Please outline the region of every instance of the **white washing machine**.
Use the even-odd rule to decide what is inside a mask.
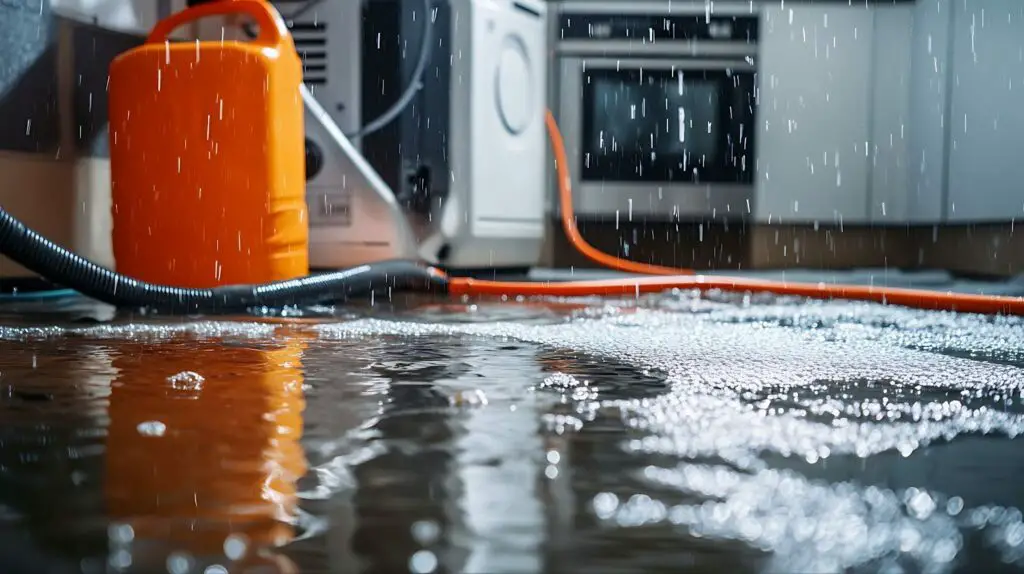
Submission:
[[[376,56],[374,17],[353,18],[347,0],[330,0],[292,23],[299,49],[320,41],[322,49],[306,49],[307,84],[318,105],[307,106],[307,145],[318,164],[309,174],[308,190],[311,213],[311,265],[318,268],[337,268],[393,257],[416,257],[451,269],[522,268],[538,264],[543,240],[548,148],[545,121],[547,62],[547,6],[539,0],[435,0],[429,16],[435,24],[437,50],[426,72],[418,98],[397,122],[399,126],[385,138],[339,141],[340,131],[320,124],[326,116],[351,133],[363,115],[377,80],[367,80],[367,72],[405,65],[417,58],[415,41],[402,41],[401,55],[391,62],[366,60]],[[404,203],[410,161],[428,162],[435,195],[415,209]],[[383,186],[387,170],[374,162],[374,145],[388,145],[392,156],[401,155],[402,173]],[[358,148],[384,177],[373,177],[349,157]],[[352,21],[361,22],[362,57],[353,54]],[[395,14],[422,3],[406,0]],[[303,37],[303,30],[315,30],[319,40]],[[406,27],[423,27],[422,7],[417,22]],[[420,137],[421,131],[432,125],[431,137]],[[408,233],[402,232],[384,226],[408,226]],[[423,111],[440,107],[444,110],[435,116]]]
[[[510,264],[535,265],[540,258],[547,177],[547,139],[544,119],[546,107],[547,44],[546,6],[540,2],[520,0],[457,0],[453,2],[453,44],[450,123],[451,185],[439,229],[424,246],[423,255],[447,242],[451,247],[450,259],[459,266],[501,267]]]

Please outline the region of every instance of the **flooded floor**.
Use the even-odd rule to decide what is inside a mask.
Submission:
[[[45,302],[22,308],[0,307],[0,562],[4,573],[433,572],[511,573],[800,572],[1013,572],[1024,568],[1024,449],[1024,320],[922,312],[869,304],[675,293],[634,301],[482,302],[451,305],[423,301],[336,311],[322,308],[299,318],[240,318],[226,321],[113,319],[85,304]]]

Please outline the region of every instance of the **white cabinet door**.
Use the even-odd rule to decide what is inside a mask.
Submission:
[[[1006,221],[1024,217],[1024,3],[1020,0],[973,0],[969,2],[954,2],[953,55],[948,151],[949,156],[948,189],[945,211],[948,222]]]
[[[869,165],[872,50],[874,15],[871,9],[800,4],[776,2],[762,10],[758,150],[758,182],[755,197],[755,219],[759,222],[866,222],[869,218]]]
[[[914,3],[911,49],[910,107],[908,117],[908,176],[906,198],[909,222],[917,224],[933,224],[941,222],[947,171],[947,141],[946,132],[949,95],[950,43],[953,0],[919,0]]]
[[[908,198],[911,130],[908,125],[911,116],[912,40],[911,32],[914,27],[914,4],[903,3],[873,6],[874,18],[873,42],[872,101],[869,114],[871,131],[869,153],[869,197],[871,222],[877,224],[906,224],[911,218],[910,202]]]

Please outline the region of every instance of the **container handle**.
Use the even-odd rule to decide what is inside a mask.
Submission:
[[[290,40],[288,29],[279,12],[267,0],[216,0],[185,9],[159,21],[147,37],[146,43],[151,44],[164,43],[175,29],[185,24],[205,17],[221,15],[244,14],[253,18],[259,27],[259,35],[254,41],[267,46],[277,48]]]

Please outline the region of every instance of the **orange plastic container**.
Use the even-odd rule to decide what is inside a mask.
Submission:
[[[270,5],[260,0],[221,0],[187,9],[159,22],[143,45],[118,56],[111,65],[109,79],[110,150],[112,175],[113,249],[117,271],[145,281],[195,288],[290,279],[308,274],[308,222],[305,195],[305,168],[301,62],[282,18]],[[170,42],[169,35],[180,26],[204,17],[234,14],[250,16],[260,28],[259,37],[251,42],[225,41]]]

